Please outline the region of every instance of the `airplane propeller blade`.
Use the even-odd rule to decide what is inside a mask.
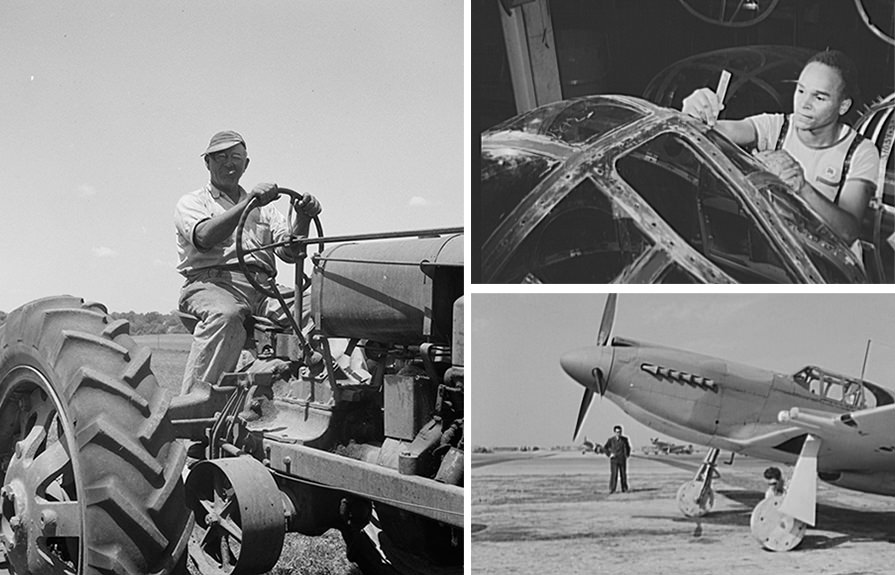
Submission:
[[[573,441],[576,440],[583,422],[587,415],[594,396],[593,390],[589,389],[585,389],[581,404],[579,410],[579,412],[573,436]]]
[[[617,294],[611,292],[607,298],[597,336],[596,343],[597,347],[606,347],[609,341],[614,322]],[[592,388],[586,386],[579,410],[573,437],[573,441],[577,439],[579,432],[588,413],[595,394]],[[601,369],[593,368],[592,373],[595,380],[597,389],[602,398],[605,394],[608,384]],[[580,364],[580,356],[568,353],[563,359],[563,365],[567,372],[575,377],[575,366]]]
[[[578,434],[589,411],[595,392],[589,388],[585,388],[580,407],[573,436],[573,441],[577,439]],[[593,372],[599,391],[601,397],[605,394],[606,388],[606,383],[603,375],[602,370],[594,368]]]
[[[596,342],[597,346],[605,346],[609,340],[613,326],[616,307],[617,294],[611,293],[609,295],[605,305],[601,322]]]

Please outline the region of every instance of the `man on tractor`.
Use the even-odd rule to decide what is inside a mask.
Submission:
[[[180,393],[187,394],[215,385],[222,374],[235,369],[246,338],[244,322],[251,315],[272,315],[289,312],[278,309],[253,287],[238,263],[236,248],[236,229],[245,208],[253,198],[260,207],[250,213],[244,224],[243,239],[246,267],[262,284],[277,273],[274,255],[293,264],[289,250],[283,247],[256,251],[251,250],[285,240],[292,236],[306,238],[313,218],[321,212],[320,202],[310,194],[305,194],[296,206],[291,222],[271,203],[279,194],[276,183],[258,183],[249,193],[238,184],[249,163],[246,144],[241,135],[232,130],[215,133],[202,155],[211,180],[203,187],[181,197],[176,206],[174,217],[179,261],[177,269],[186,279],[180,295],[179,310],[198,319]]]

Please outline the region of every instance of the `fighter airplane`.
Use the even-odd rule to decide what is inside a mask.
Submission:
[[[693,454],[693,448],[692,444],[682,445],[664,441],[657,437],[650,438],[651,445],[642,447],[642,449],[645,454]]]
[[[587,436],[585,436],[581,445],[582,454],[588,454],[592,453],[601,454],[603,451],[603,447],[601,444],[588,440]]]
[[[694,479],[682,485],[677,494],[679,507],[686,516],[700,516],[710,511],[714,501],[711,481],[718,476],[716,463],[720,449],[796,465],[785,496],[765,498],[752,512],[752,533],[767,548],[779,551],[790,550],[801,542],[807,525],[814,526],[818,477],[831,484],[868,493],[895,495],[895,435],[891,432],[895,413],[894,393],[862,378],[847,377],[816,366],[807,366],[793,374],[783,374],[696,353],[619,337],[610,338],[616,310],[616,294],[608,296],[595,345],[565,353],[561,358],[561,368],[585,389],[575,428],[576,438],[595,395],[605,396],[638,421],[670,437],[711,448]]]

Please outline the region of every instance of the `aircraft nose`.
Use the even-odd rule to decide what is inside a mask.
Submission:
[[[561,366],[565,372],[583,386],[601,394],[606,391],[600,389],[595,370],[599,369],[603,375],[603,380],[607,382],[612,361],[613,351],[611,347],[601,346],[587,347],[565,353],[560,359]]]

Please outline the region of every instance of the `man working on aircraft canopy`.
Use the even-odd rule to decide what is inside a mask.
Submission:
[[[627,492],[628,488],[626,462],[631,453],[630,443],[627,437],[622,435],[622,426],[616,425],[613,429],[614,435],[607,440],[604,446],[604,451],[610,459],[611,474],[610,483],[610,494],[614,493],[616,489],[618,480],[620,478],[622,492]]]
[[[833,49],[816,53],[803,68],[797,82],[793,100],[793,115],[762,114],[739,120],[716,120],[723,106],[716,93],[707,88],[697,90],[683,101],[682,111],[704,121],[740,146],[756,148],[759,160],[813,207],[833,230],[850,245],[858,238],[865,210],[874,191],[880,157],[873,143],[860,137],[851,127],[839,121],[851,106],[857,90],[857,73],[853,63],[842,53]]]
[[[321,212],[320,203],[307,193],[298,205],[292,225],[271,203],[278,195],[277,185],[270,183],[259,183],[248,193],[238,184],[249,163],[245,142],[241,135],[232,131],[223,131],[213,135],[203,155],[211,180],[202,188],[184,196],[178,201],[174,215],[179,260],[178,271],[187,278],[180,295],[179,310],[199,317],[185,371],[181,392],[185,394],[217,383],[222,374],[235,369],[246,335],[243,322],[249,314],[261,315],[267,311],[267,301],[264,295],[257,292],[239,269],[236,254],[235,230],[244,209],[252,198],[256,198],[259,206],[246,220],[243,241],[247,250],[283,240],[289,236],[308,237],[311,219]],[[266,250],[246,255],[246,264],[265,280],[264,275],[275,271],[274,253]],[[291,258],[285,249],[278,247],[275,254],[288,263]]]

